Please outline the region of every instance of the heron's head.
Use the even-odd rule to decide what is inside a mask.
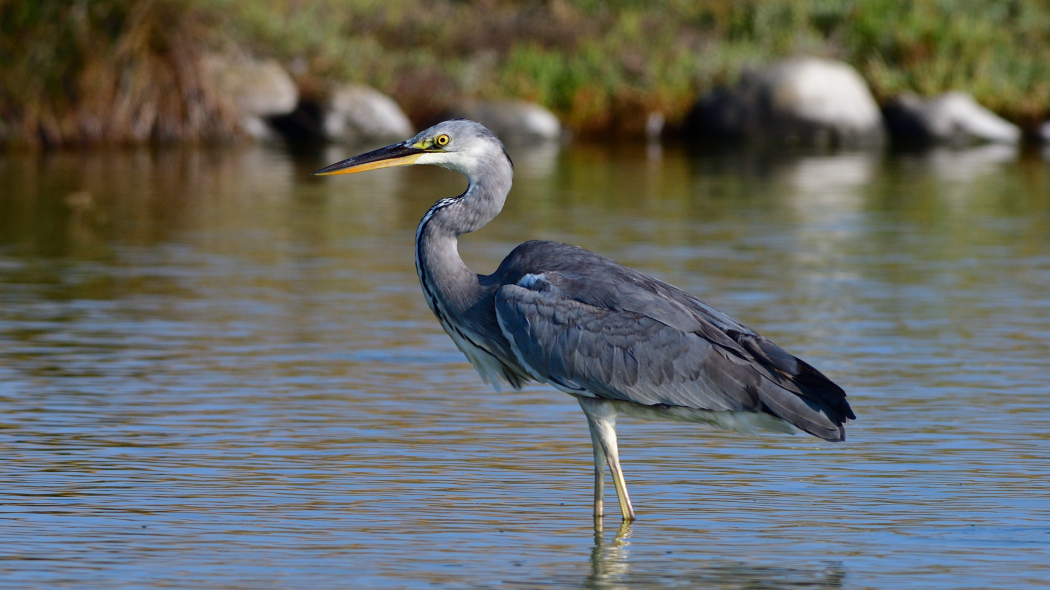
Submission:
[[[496,165],[512,166],[510,159],[499,139],[483,125],[469,120],[457,119],[440,123],[421,132],[408,140],[369,152],[328,166],[312,173],[318,175],[348,174],[381,168],[419,164],[432,164],[460,171],[470,178],[476,178],[486,167]]]

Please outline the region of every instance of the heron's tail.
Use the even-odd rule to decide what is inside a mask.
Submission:
[[[796,357],[795,362],[797,367],[793,374],[780,372],[786,382],[783,385],[764,380],[759,389],[759,397],[768,412],[815,436],[831,441],[841,441],[845,439],[845,423],[856,418],[847,400],[844,390],[810,365]]]

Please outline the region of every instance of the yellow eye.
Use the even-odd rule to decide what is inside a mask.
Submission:
[[[448,135],[443,134],[437,137],[435,141],[436,145],[443,147],[447,145],[451,141]]]

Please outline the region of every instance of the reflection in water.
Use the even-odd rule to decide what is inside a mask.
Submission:
[[[828,590],[842,588],[846,570],[838,563],[827,563],[817,568],[779,567],[718,560],[702,564],[679,564],[668,551],[663,556],[644,555],[632,561],[629,547],[633,524],[624,522],[610,540],[600,531],[595,530],[594,545],[590,557],[591,571],[582,586],[596,590],[622,590],[630,588],[689,588],[754,589],[805,588]]]
[[[516,181],[525,178],[544,178],[553,173],[558,163],[558,158],[563,146],[558,142],[544,142],[533,145],[523,146],[511,146],[507,148],[514,164],[514,170]]]
[[[591,570],[584,587],[605,590],[616,590],[629,587],[626,579],[629,574],[628,549],[632,523],[623,521],[610,542],[606,542],[600,518],[595,518],[594,546],[590,554]]]
[[[823,196],[832,196],[841,191],[854,191],[870,182],[882,157],[876,152],[860,152],[830,155],[808,156],[786,161],[783,165],[785,170],[782,176],[800,194],[813,194]],[[846,196],[852,201],[858,196],[851,194]]]
[[[895,587],[899,586],[1043,588],[1050,584],[1050,521],[1046,378],[1050,331],[1050,165],[1036,156],[1014,160],[1003,152],[778,157],[738,152],[699,154],[666,144],[652,159],[647,145],[576,145],[518,157],[520,171],[504,214],[460,244],[473,269],[489,272],[516,243],[533,238],[560,239],[607,255],[689,289],[814,363],[845,384],[859,417],[842,446],[785,436],[750,438],[690,425],[623,421],[621,437],[633,494],[646,509],[632,528],[592,536],[589,437],[575,402],[542,386],[495,394],[480,381],[430,315],[420,294],[412,257],[413,230],[430,203],[463,190],[461,177],[445,170],[383,170],[342,183],[320,183],[308,173],[340,156],[253,149],[123,151],[0,157],[0,475],[4,480],[0,558],[5,582],[16,587],[514,587]]]
[[[676,572],[672,575],[654,573],[632,577],[625,587],[634,588],[646,587],[651,588],[671,587],[682,588],[706,588],[756,590],[792,588],[822,590],[831,590],[843,588],[845,573],[841,566],[832,564],[822,568],[811,570],[788,567],[776,567],[729,563],[707,565],[698,569],[688,569]]]
[[[866,202],[865,191],[876,171],[880,157],[877,153],[861,153],[804,157],[785,163],[783,171],[777,175],[777,185],[783,187],[782,197],[791,205],[794,214],[799,221],[796,231],[797,243],[790,245],[797,257],[817,274],[826,272],[827,267],[842,251],[848,241],[856,239],[863,230],[860,213]]]
[[[970,183],[979,178],[1000,171],[1003,165],[1017,160],[1020,150],[1018,145],[988,144],[968,148],[956,149],[944,147],[931,150],[919,157],[939,179],[954,183]]]

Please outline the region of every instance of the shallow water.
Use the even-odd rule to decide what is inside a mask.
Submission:
[[[533,238],[557,239],[592,249],[688,289],[808,360],[845,387],[858,417],[842,445],[798,435],[751,437],[690,425],[621,420],[621,454],[639,521],[619,531],[614,500],[603,532],[595,534],[591,519],[591,454],[585,421],[574,400],[545,386],[497,394],[484,385],[432,318],[419,291],[411,254],[415,224],[435,198],[456,194],[466,184],[451,171],[416,168],[318,180],[307,173],[350,154],[340,149],[300,154],[261,148],[0,157],[0,454],[0,584],[15,587],[691,588],[1046,587],[1050,580],[1050,167],[1040,156],[997,147],[915,154],[770,155],[694,153],[675,147],[573,145],[566,149],[516,149],[517,180],[507,208],[493,224],[461,240],[463,255],[476,271],[490,272],[516,243]]]

